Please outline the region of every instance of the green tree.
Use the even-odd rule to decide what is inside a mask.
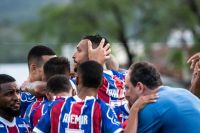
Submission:
[[[134,59],[134,53],[130,49],[128,43],[130,39],[143,41],[146,45],[150,45],[153,42],[163,42],[163,44],[166,44],[168,37],[173,29],[186,29],[192,31],[196,42],[200,40],[200,31],[199,33],[200,21],[199,8],[200,0],[187,0],[171,1],[149,0],[151,1],[143,0],[97,0],[71,0],[69,3],[62,5],[57,6],[53,5],[46,6],[41,10],[39,20],[35,22],[29,23],[22,27],[27,39],[35,41],[48,41],[62,45],[66,42],[77,42],[83,35],[88,34],[94,34],[98,33],[103,35],[113,42],[118,40],[123,45],[126,51],[129,60],[128,64],[129,66]]]

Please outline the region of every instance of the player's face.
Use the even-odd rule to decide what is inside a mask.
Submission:
[[[56,55],[43,55],[42,58],[42,65],[36,68],[36,74],[35,72],[36,80],[34,81],[42,81],[44,77],[42,76],[44,76],[43,69],[44,64],[50,59],[54,57],[56,57]]]
[[[10,82],[8,83],[4,83],[0,85],[0,113],[4,114],[2,115],[13,116],[11,117],[18,116],[20,113],[20,93],[19,95],[20,90],[17,88],[17,84],[14,82]]]
[[[137,91],[136,87],[134,87],[130,80],[130,72],[128,72],[125,79],[125,84],[126,90],[125,94],[126,98],[128,101],[130,106],[132,106],[132,104],[136,101],[139,96],[138,92]]]
[[[74,63],[78,64],[77,65],[77,66],[83,62],[87,61],[88,59],[88,52],[87,39],[82,39],[84,40],[81,40],[77,46],[76,50],[73,56]]]

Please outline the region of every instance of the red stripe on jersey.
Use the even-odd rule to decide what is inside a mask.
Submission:
[[[103,78],[103,82],[99,89],[98,90],[98,98],[99,98],[105,102],[108,103],[110,102],[110,99],[106,92],[107,90],[108,88],[109,90],[108,82],[106,78]]]
[[[39,97],[39,99],[38,97],[32,106],[31,111],[36,108],[36,107],[40,105],[40,104],[44,99],[44,97]]]
[[[51,133],[58,133],[59,131],[58,130],[59,126],[58,128],[59,124],[59,120],[61,113],[62,109],[61,111],[63,105],[65,101],[66,100],[62,100],[62,101],[57,103],[57,104],[52,107],[51,112],[54,112],[52,113],[51,114]]]
[[[122,128],[125,129],[128,123],[128,120],[126,120],[126,121],[122,123]]]
[[[33,118],[33,126],[35,127],[37,124],[42,115],[42,111],[43,105],[39,107],[35,112]]]
[[[18,133],[18,130],[16,126],[12,126],[14,127],[7,127],[8,129],[8,133]]]
[[[124,90],[123,92],[124,85],[122,81],[116,76],[113,76],[113,79],[118,90],[118,93],[119,99],[123,99],[124,97]]]
[[[73,103],[72,106],[70,116],[71,118],[73,114],[74,115],[76,116],[74,117],[78,116],[76,117],[80,116],[80,115],[82,112],[82,108],[84,104],[84,102],[75,102],[77,103]],[[72,129],[79,129],[79,123],[80,122],[76,121],[76,119],[70,118],[69,128]]]
[[[100,133],[101,129],[101,124],[102,118],[101,109],[100,105],[96,102],[95,103],[94,108],[93,112],[94,110],[93,117],[93,132],[98,133]]]

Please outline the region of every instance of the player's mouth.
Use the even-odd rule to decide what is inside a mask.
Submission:
[[[13,104],[12,107],[16,109],[19,109],[20,107],[20,102],[17,102]]]

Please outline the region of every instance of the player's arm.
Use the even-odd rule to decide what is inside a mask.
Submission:
[[[188,64],[190,64],[190,69],[194,69],[197,62],[199,61],[200,57],[200,52],[198,53],[197,53],[191,56],[187,61]]]
[[[24,91],[28,92],[35,96],[39,96],[37,97],[42,96],[46,95],[45,94],[46,82],[40,81],[36,81],[34,82],[25,84],[25,86],[24,84],[22,88],[21,86],[21,90]]]
[[[195,95],[200,98],[200,62],[196,63],[192,76],[191,83],[190,91]]]
[[[129,119],[128,118],[128,123],[124,131],[122,132],[129,133],[137,133],[138,119],[138,112],[147,104],[152,103],[157,101],[155,100],[159,97],[157,96],[159,95],[154,94],[143,96],[142,96],[138,98],[134,104],[132,106],[130,110]]]

